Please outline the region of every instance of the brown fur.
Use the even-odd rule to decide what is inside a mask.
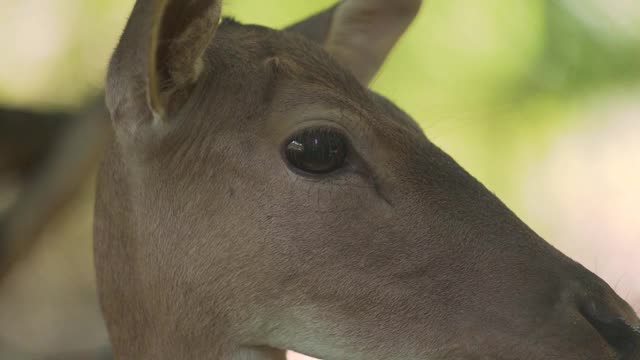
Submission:
[[[604,282],[545,243],[485,188],[425,137],[411,118],[387,100],[365,88],[368,76],[354,76],[355,57],[345,61],[343,52],[331,53],[331,36],[317,44],[302,35],[314,32],[302,23],[285,32],[223,21],[205,52],[203,70],[192,88],[173,83],[176,91],[188,91],[162,123],[153,125],[153,109],[145,100],[147,63],[139,48],[154,52],[144,30],[154,1],[139,1],[112,61],[107,86],[107,98],[117,136],[108,151],[99,176],[95,225],[95,253],[100,299],[117,359],[284,359],[284,348],[327,359],[617,359],[636,359],[640,343],[631,326],[640,323],[633,311]],[[352,151],[345,168],[326,176],[304,176],[291,169],[281,151],[283,143],[296,130],[316,124],[334,126],[348,135]],[[414,15],[388,9],[388,16],[402,16],[406,21],[383,19],[355,24],[359,29],[384,24],[398,37]],[[626,320],[619,343],[610,340],[613,327],[591,320],[609,318]],[[313,21],[335,29],[318,28],[316,34],[344,33],[343,22]],[[376,59],[383,59],[390,46],[377,47],[372,40]],[[183,6],[202,6],[203,0],[191,0]],[[345,19],[373,19],[353,13]],[[353,0],[359,12],[367,1]]]

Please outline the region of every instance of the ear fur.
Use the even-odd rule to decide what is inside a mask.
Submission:
[[[220,19],[221,0],[137,0],[127,25],[111,60],[107,80],[107,104],[115,121],[119,121],[127,117],[125,130],[133,131],[151,118],[154,123],[166,122],[173,112],[183,105],[193,85],[202,73],[203,67],[203,55],[213,39]]]
[[[206,0],[165,0],[156,2],[152,18],[149,57],[147,92],[149,104],[155,118],[164,118],[171,109],[173,98],[178,97],[192,84],[196,82],[203,70],[203,54],[214,37],[220,18],[220,1]]]

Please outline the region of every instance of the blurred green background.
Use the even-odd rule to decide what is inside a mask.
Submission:
[[[640,2],[632,0],[429,0],[425,5],[418,19],[392,54],[373,85],[374,89],[388,96],[417,119],[432,139],[441,145],[515,208],[519,205],[513,194],[514,176],[518,176],[523,159],[545,152],[545,144],[557,133],[581,125],[575,111],[612,94],[637,92],[640,82]],[[132,0],[3,0],[0,4],[0,39],[6,50],[0,58],[0,102],[34,106],[40,108],[74,106],[101,88],[106,64],[132,5]],[[298,18],[332,4],[332,0],[301,1],[289,0],[257,1],[253,0],[227,0],[225,13],[245,22],[281,27]]]
[[[372,87],[397,103],[419,122],[429,137],[490,188],[541,235],[618,286],[635,307],[640,305],[640,273],[640,144],[640,0],[428,0],[413,26],[394,50]],[[0,103],[43,109],[77,108],[101,89],[107,61],[132,6],[133,0],[0,0],[0,43],[4,50],[0,58]],[[226,0],[224,12],[242,22],[262,24],[278,28],[335,3],[331,0],[302,1],[296,0]]]

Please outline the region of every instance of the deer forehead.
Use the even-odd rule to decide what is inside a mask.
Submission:
[[[357,80],[322,48],[299,35],[253,25],[242,25],[228,18],[219,25],[215,39],[208,46],[203,61],[195,61],[194,73],[187,74],[198,82],[191,97],[197,98],[230,95],[236,96],[229,105],[238,104],[246,109],[247,103],[270,102],[273,98],[277,84],[285,80],[297,82],[298,88],[316,86],[312,90],[321,93],[333,93],[333,105],[349,103],[353,107],[368,100],[367,90]],[[116,123],[123,117],[144,117],[145,109],[135,109],[146,105],[146,101],[140,99],[144,94],[145,73],[143,59],[132,67],[127,57],[116,54],[112,59],[107,80],[107,104]],[[175,47],[188,41],[189,34],[185,33]],[[257,90],[263,92],[261,97],[248,97]]]
[[[242,25],[226,18],[219,28],[215,39],[206,51],[200,77],[187,103],[178,116],[184,120],[186,127],[201,126],[212,128],[211,137],[223,138],[222,133],[216,131],[231,129],[236,133],[242,131],[255,132],[257,127],[269,129],[271,135],[286,136],[293,126],[314,119],[331,120],[348,128],[350,135],[358,138],[364,147],[368,138],[380,136],[396,138],[395,144],[407,146],[407,133],[422,136],[419,126],[405,113],[388,100],[366,88],[346,69],[319,45],[299,35],[252,25]]]

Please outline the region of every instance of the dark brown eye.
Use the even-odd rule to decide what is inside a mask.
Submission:
[[[285,152],[287,159],[294,167],[306,172],[316,174],[325,174],[337,170],[343,166],[347,155],[347,142],[343,134],[334,129],[326,127],[309,128],[299,132],[289,139],[286,145]]]

